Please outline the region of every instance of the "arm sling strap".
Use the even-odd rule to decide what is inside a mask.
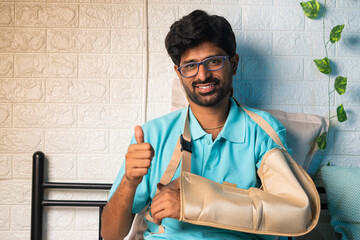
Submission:
[[[262,158],[260,167],[257,172],[262,184],[260,188],[240,189],[234,184],[225,182],[221,184],[195,174],[191,173],[191,137],[189,123],[189,108],[186,119],[184,130],[177,143],[171,160],[160,181],[164,185],[176,189],[180,189],[181,207],[179,220],[194,224],[250,233],[283,236],[299,236],[310,232],[317,224],[320,213],[320,198],[313,181],[303,168],[292,158],[285,148],[275,130],[260,116],[237,103],[280,147],[269,150]],[[150,221],[154,222],[149,213],[149,205],[147,205],[137,217],[143,220],[143,216]],[[181,160],[181,172],[180,177],[172,181],[171,180]],[[160,224],[158,233],[164,233],[164,227]],[[140,238],[129,238],[132,239],[141,239],[141,231],[137,236]]]

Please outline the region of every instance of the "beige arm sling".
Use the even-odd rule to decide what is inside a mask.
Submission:
[[[284,147],[280,139],[272,127],[260,116],[243,107],[241,108],[281,147],[270,150],[263,156],[260,167],[257,172],[262,184],[261,188],[251,188],[247,190],[241,189],[228,183],[220,184],[200,176],[191,173],[191,138],[188,114],[185,123],[184,133],[179,139],[169,165],[160,181],[164,184],[169,183],[168,187],[180,190],[181,205],[180,220],[189,223],[251,233],[284,236],[298,236],[308,233],[316,226],[320,213],[320,201],[318,193],[312,180],[302,167],[294,161]],[[179,178],[170,182],[180,161],[180,155],[182,160],[181,174]],[[153,221],[147,210],[146,219]],[[160,226],[159,233],[164,232],[164,228]]]

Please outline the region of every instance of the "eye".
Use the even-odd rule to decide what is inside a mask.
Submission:
[[[183,68],[188,70],[193,69],[197,67],[197,64],[195,63],[189,63],[185,65],[184,64]]]
[[[222,60],[221,58],[212,58],[210,59],[206,62],[210,65],[212,65],[212,66],[221,64]]]

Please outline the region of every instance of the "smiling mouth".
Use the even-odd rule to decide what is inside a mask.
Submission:
[[[215,84],[210,84],[212,85],[202,86],[197,86],[197,88],[202,89],[207,89],[211,88],[215,86]]]

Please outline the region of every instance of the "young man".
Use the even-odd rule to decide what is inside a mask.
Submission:
[[[236,184],[238,188],[247,189],[254,187],[259,187],[257,172],[263,155],[271,149],[278,146],[244,111],[239,108],[231,97],[232,93],[232,79],[237,70],[239,57],[236,53],[236,47],[235,36],[229,23],[225,18],[217,16],[210,16],[205,12],[196,10],[173,24],[166,38],[166,48],[175,65],[174,68],[187,95],[190,107],[189,112],[192,148],[191,172],[219,183],[228,182]],[[158,235],[159,226],[151,222],[147,222],[148,228],[144,233],[145,239],[270,239],[274,237],[250,234],[191,224],[179,221],[180,215],[180,192],[171,188],[164,188],[159,182],[171,158],[178,139],[183,132],[187,109],[181,109],[157,119],[152,120],[141,126],[136,126],[134,136],[125,158],[125,163],[122,167],[116,179],[110,192],[110,199],[103,212],[102,219],[102,234],[105,240],[123,239],[129,232],[135,213],[139,213],[151,201],[150,212],[156,223],[161,224],[165,228],[165,232]],[[282,142],[286,144],[284,127],[267,113],[257,110],[253,110],[263,117],[273,128],[281,138]],[[180,166],[175,173],[173,180],[180,176]],[[155,196],[158,187],[161,191]]]

